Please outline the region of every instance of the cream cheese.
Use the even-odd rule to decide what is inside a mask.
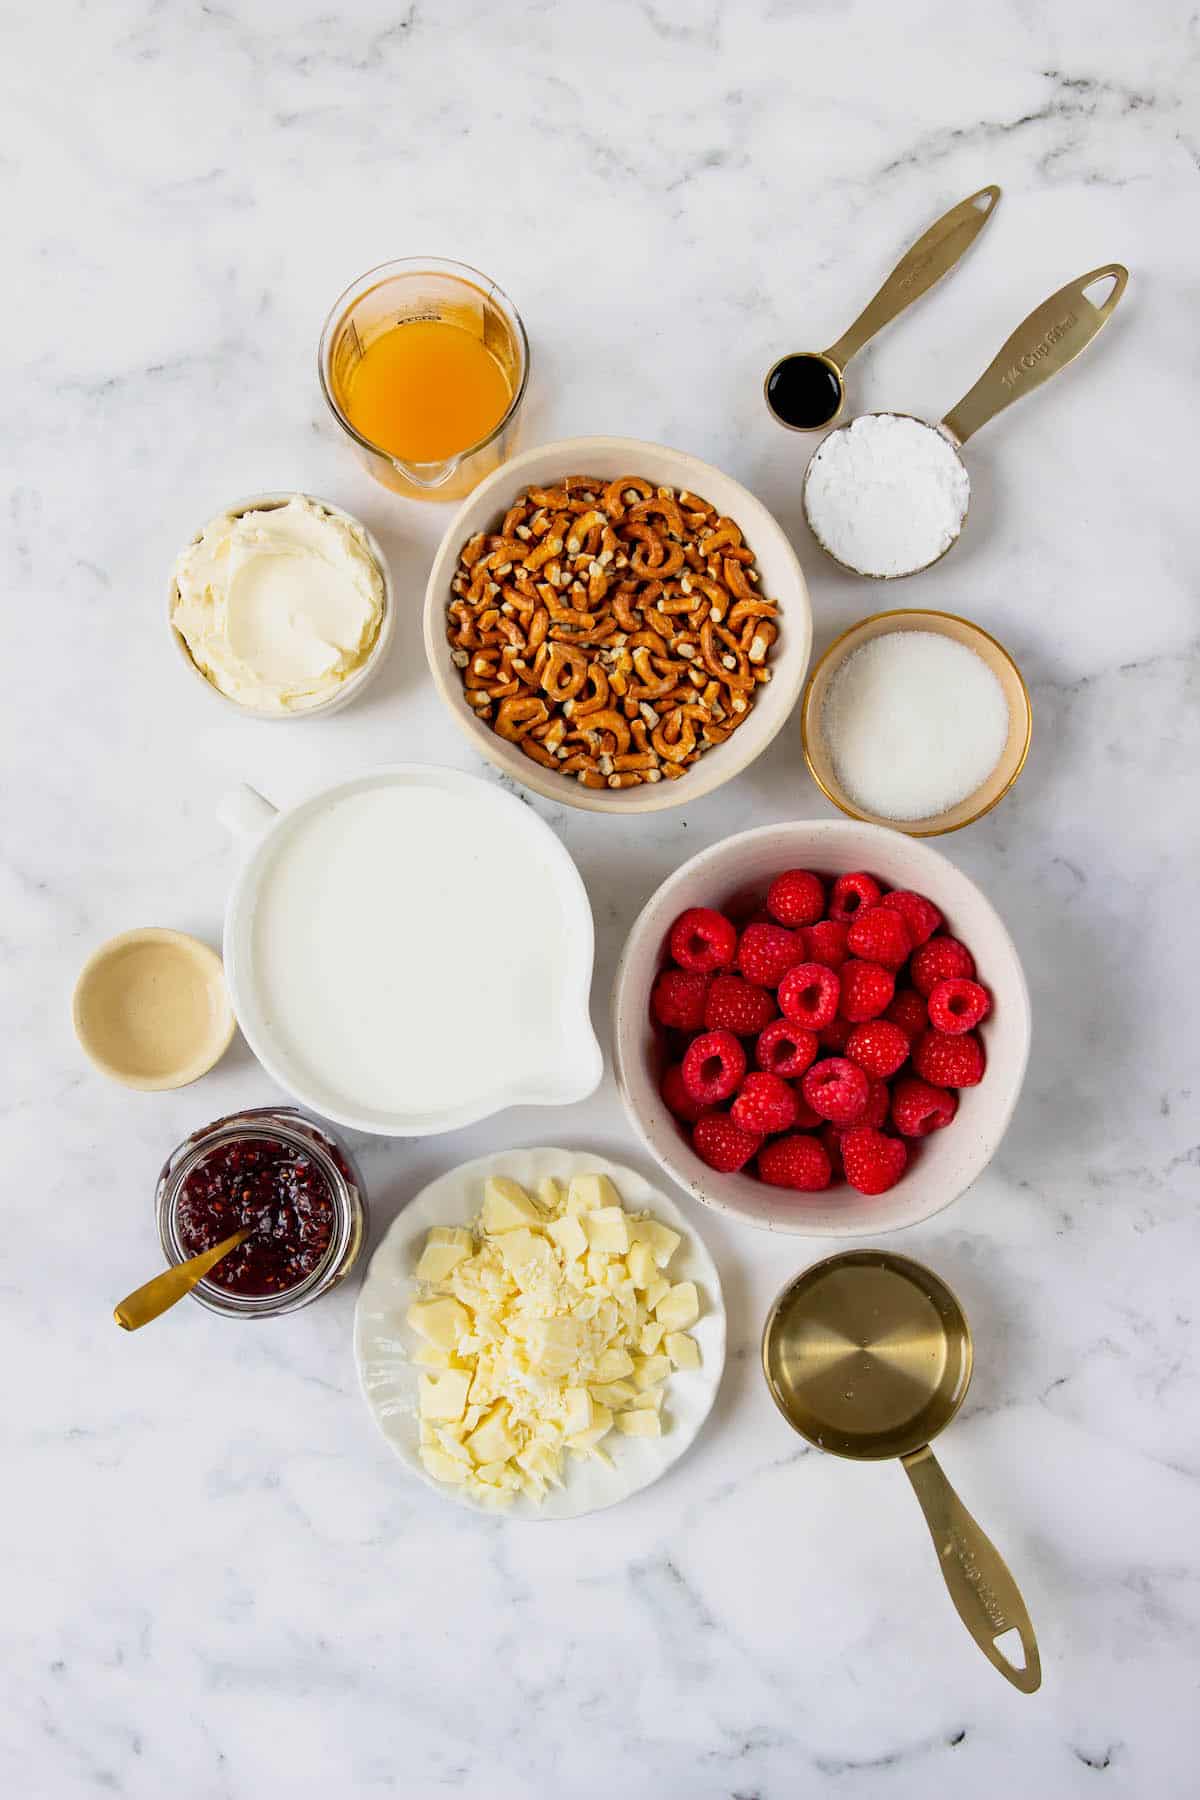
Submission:
[[[244,706],[281,714],[304,711],[326,702],[363,667],[379,636],[385,597],[383,575],[360,527],[346,517],[329,512],[305,496],[293,495],[284,506],[216,517],[177,559],[172,619],[197,667],[220,692]]]

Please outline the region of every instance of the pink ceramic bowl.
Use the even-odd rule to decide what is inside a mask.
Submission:
[[[926,1220],[959,1197],[988,1165],[1012,1116],[1027,1065],[1031,1034],[1029,994],[1016,949],[997,913],[974,884],[930,844],[882,827],[860,822],[802,821],[759,828],[730,838],[690,859],[656,891],[638,917],[625,944],[614,987],[613,1041],[617,1080],[629,1118],[654,1157],[679,1185],[718,1210],[770,1230],[817,1237],[872,1236]],[[795,1194],[767,1186],[748,1174],[720,1175],[702,1163],[659,1095],[660,1058],[649,1014],[649,996],[672,922],[689,906],[748,907],[778,873],[797,866],[830,876],[865,869],[891,887],[912,888],[928,896],[944,912],[948,930],[968,945],[995,1004],[981,1031],[989,1064],[982,1084],[962,1092],[954,1124],[919,1143],[905,1176],[888,1193],[864,1197],[844,1183],[818,1194]]]

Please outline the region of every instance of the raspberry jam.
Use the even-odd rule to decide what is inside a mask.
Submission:
[[[283,1292],[304,1282],[326,1257],[335,1231],[335,1207],[328,1180],[309,1155],[275,1138],[249,1137],[215,1147],[197,1163],[184,1180],[177,1203],[176,1222],[181,1245],[189,1256],[210,1248],[241,1227],[249,1227],[252,1235],[213,1268],[206,1279],[234,1293],[256,1297]]]

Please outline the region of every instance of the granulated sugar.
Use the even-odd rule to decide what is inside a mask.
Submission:
[[[944,634],[924,631],[896,631],[876,637],[853,652],[833,675],[822,713],[822,725],[837,777],[850,800],[862,810],[896,821],[911,821],[937,815],[967,798],[987,779],[1003,755],[1009,732],[1009,707],[998,677],[974,651]]]
[[[939,557],[959,533],[969,500],[969,478],[954,449],[940,432],[919,420],[896,414],[866,414],[827,437],[810,462],[803,495],[809,521],[817,537],[838,561],[868,576],[899,576],[919,570]]]

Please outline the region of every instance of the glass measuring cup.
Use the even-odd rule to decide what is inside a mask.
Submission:
[[[787,429],[802,431],[822,429],[841,413],[845,397],[844,376],[847,363],[882,329],[955,266],[996,210],[1002,190],[991,184],[953,206],[914,243],[846,332],[828,350],[792,352],[776,361],[764,381],[764,398],[775,419]]]
[[[370,473],[390,490],[413,498],[447,500],[460,499],[515,449],[518,413],[529,376],[529,345],[523,323],[509,298],[489,277],[466,265],[433,258],[410,258],[383,264],[367,272],[344,291],[328,314],[320,341],[318,367],[323,394],[332,414]],[[350,379],[368,349],[383,334],[408,323],[440,323],[458,327],[480,341],[501,371],[509,389],[509,401],[499,421],[481,438],[434,462],[407,460],[368,438],[351,422],[344,402]]]
[[[969,471],[958,452],[971,436],[1014,401],[1044,383],[1074,360],[1106,324],[1128,284],[1128,270],[1114,263],[1096,268],[1064,286],[1032,312],[1012,334],[972,388],[936,425],[908,414],[865,413],[830,432],[808,462],[802,493],[805,515],[817,544],[847,571],[877,579],[898,579],[931,567],[958,541],[969,507]],[[905,420],[915,433],[927,432],[941,464],[961,471],[961,511],[937,554],[901,567],[867,567],[838,554],[822,534],[822,499],[812,497],[813,478],[844,434],[853,431],[863,420]],[[857,491],[856,504],[870,504],[873,490],[880,505],[911,517],[913,493],[905,492],[903,467],[874,469]],[[1089,297],[1088,290],[1103,283],[1108,290],[1099,305]]]
[[[1041,1668],[1036,1636],[1020,1591],[1000,1554],[955,1493],[929,1446],[954,1417],[967,1393],[974,1364],[970,1326],[957,1298],[932,1270],[901,1255],[870,1249],[841,1253],[808,1268],[785,1287],[769,1312],[762,1339],[762,1368],[773,1399],[791,1428],[820,1450],[852,1460],[900,1459],[924,1514],[949,1596],[970,1636],[992,1665],[1021,1693],[1034,1693],[1041,1684]],[[1007,1650],[1015,1631],[1023,1659],[1016,1663]]]

